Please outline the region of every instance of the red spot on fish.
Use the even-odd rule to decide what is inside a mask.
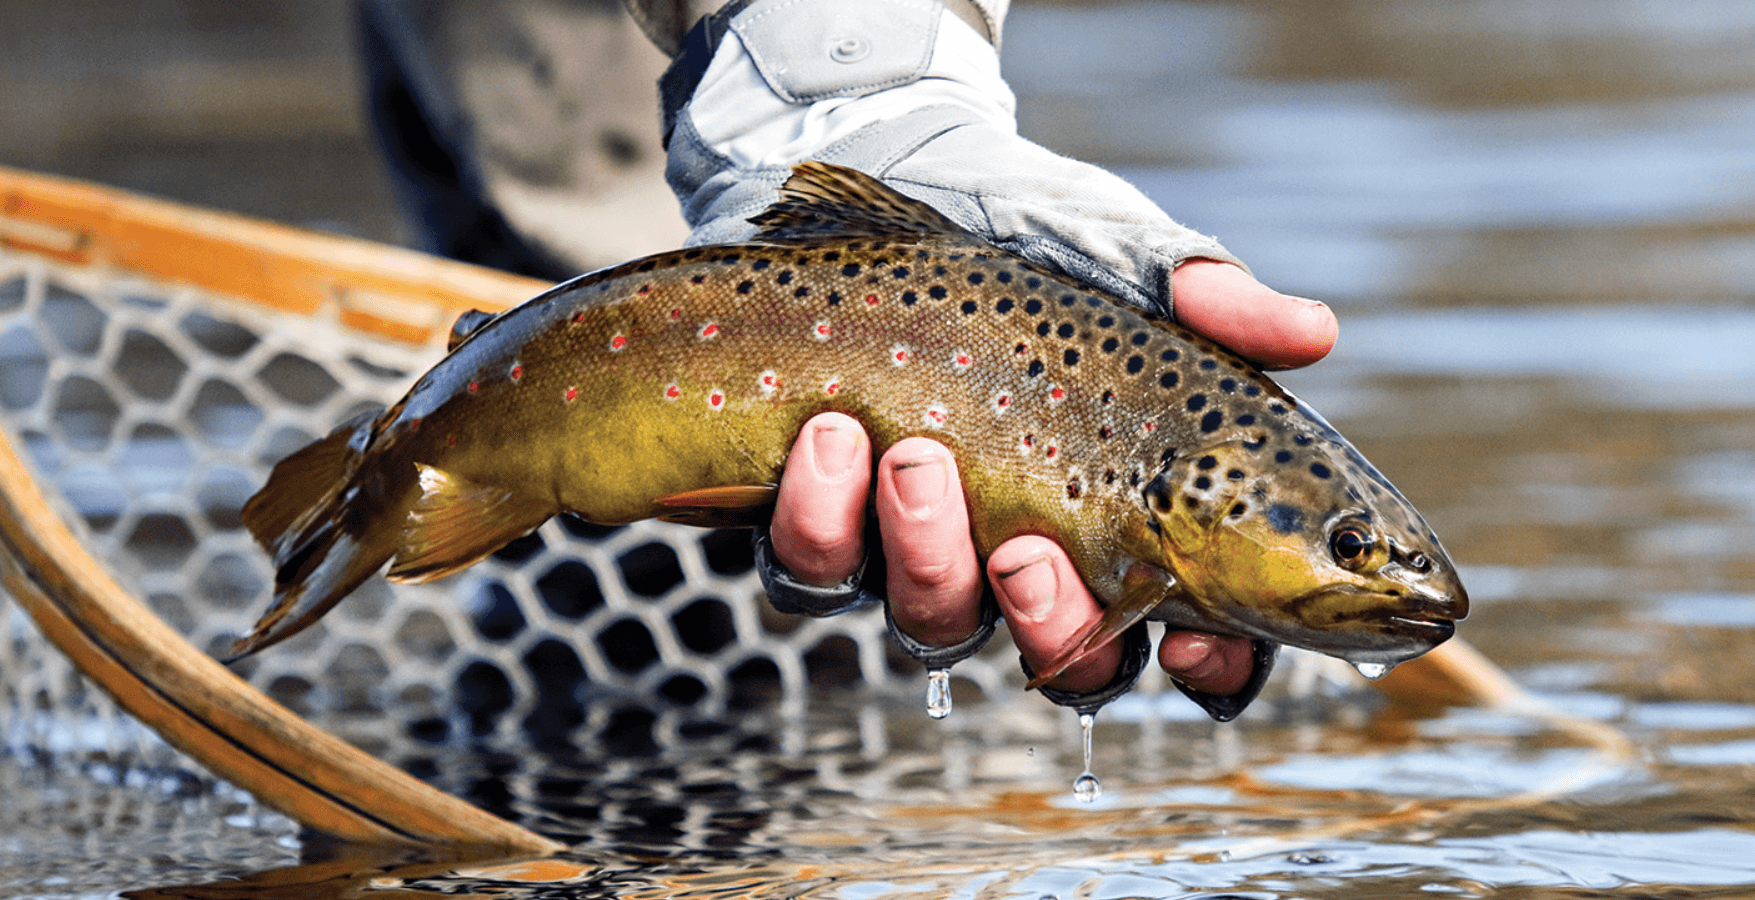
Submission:
[[[1115,401],[1115,393],[1111,390],[1105,390],[1101,398],[1103,405],[1107,406],[1112,405]]]
[[[672,321],[676,321],[680,319],[683,311],[680,307],[675,307],[670,312],[669,317]]]
[[[948,420],[948,412],[944,406],[938,404],[934,404],[925,411],[925,418],[927,425],[934,427],[941,426]]]
[[[1142,424],[1142,430],[1148,433],[1155,431],[1155,422],[1149,420]]]
[[[780,386],[781,382],[773,370],[766,370],[760,374],[758,381],[759,387],[765,395],[771,395],[777,391]]]
[[[478,381],[471,381],[468,385],[468,392],[473,393],[478,392],[480,386]]]
[[[625,335],[618,333],[612,337],[609,346],[612,351],[621,351],[627,344],[627,339]]]
[[[566,402],[572,402],[577,398],[578,390],[576,387],[570,386],[564,391],[564,398]]]
[[[1034,447],[1034,440],[1033,435],[1027,434],[1023,437],[1022,444],[1026,449]]]
[[[572,316],[571,320],[575,325],[583,322],[585,318],[585,311],[578,311]]]
[[[720,326],[715,323],[708,323],[699,330],[699,337],[702,339],[709,339],[715,337],[720,331]]]
[[[510,378],[514,381],[521,380],[523,372],[522,365],[514,365],[510,372]]]
[[[1045,453],[1046,457],[1052,459],[1057,455],[1057,446],[1051,444],[1046,447]]]
[[[812,332],[812,336],[818,340],[828,340],[832,333],[832,326],[826,320],[817,322],[814,326]]]
[[[1104,426],[1099,429],[1098,435],[1101,440],[1107,440],[1111,439],[1113,432],[1108,426]]]
[[[725,402],[725,395],[723,391],[718,389],[714,389],[709,392],[707,401],[710,408],[716,410],[722,408]]]
[[[1066,393],[1064,388],[1057,385],[1050,388],[1050,399],[1053,401],[1059,401],[1065,399]]]
[[[457,441],[456,435],[447,435],[447,446],[455,446]]]
[[[870,306],[876,306],[879,302],[879,297],[875,294],[868,294],[865,299],[866,303]]]
[[[1009,394],[1000,394],[994,398],[993,404],[997,411],[1002,412],[1011,406],[1012,399]]]
[[[664,395],[667,400],[675,400],[681,397],[681,391],[679,386],[675,383],[669,383],[664,390]]]
[[[824,393],[829,396],[834,396],[839,393],[841,386],[839,380],[833,380],[824,385]]]
[[[891,359],[894,364],[898,366],[905,364],[909,356],[908,348],[898,345],[891,349]]]
[[[638,290],[637,293],[644,295],[650,293],[650,284],[646,285],[642,285]]]
[[[954,368],[959,370],[969,368],[972,364],[972,357],[966,353],[956,352],[952,358],[952,364]]]
[[[1019,342],[1014,349],[1014,354],[1018,356],[1023,356],[1027,354],[1028,350],[1028,345],[1024,342]]]

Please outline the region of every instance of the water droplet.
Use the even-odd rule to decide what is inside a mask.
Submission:
[[[1087,771],[1081,774],[1073,783],[1073,791],[1076,798],[1083,803],[1092,803],[1101,795],[1101,782],[1093,773]]]
[[[1090,803],[1096,800],[1101,792],[1101,781],[1091,772],[1094,718],[1094,713],[1080,713],[1079,718],[1082,734],[1084,772],[1073,782],[1074,795],[1080,802]]]
[[[1377,662],[1357,662],[1351,664],[1361,676],[1373,681],[1381,679],[1393,668],[1392,664]]]
[[[926,703],[928,715],[935,719],[942,719],[948,716],[952,709],[952,696],[948,669],[936,668],[928,671],[927,677]]]

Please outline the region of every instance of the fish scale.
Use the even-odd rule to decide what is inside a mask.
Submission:
[[[932,210],[855,171],[809,163],[795,174],[749,244],[681,249],[580,277],[502,315],[461,319],[451,353],[384,414],[342,429],[282,462],[245,511],[245,523],[277,561],[276,603],[234,652],[247,653],[297,632],[391,559],[391,579],[428,580],[467,566],[561,511],[607,525],[654,517],[710,526],[763,523],[789,448],[809,416],[835,409],[861,421],[879,452],[909,435],[936,438],[958,457],[977,551],[984,555],[1016,534],[1041,534],[1061,544],[1107,612],[1040,675],[1042,680],[1147,616],[1182,626],[1308,646],[1358,661],[1395,663],[1442,641],[1467,604],[1448,559],[1415,509],[1321,418],[1241,358],[1208,340],[982,242]]]

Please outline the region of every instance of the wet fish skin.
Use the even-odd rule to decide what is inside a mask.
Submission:
[[[764,521],[787,452],[806,419],[825,410],[847,412],[865,425],[877,452],[913,434],[941,441],[958,457],[976,546],[983,556],[1016,534],[1042,534],[1064,547],[1107,614],[1038,675],[1040,683],[1144,617],[1221,633],[1285,642],[1361,661],[1397,663],[1445,640],[1468,605],[1452,564],[1416,510],[1320,417],[1241,358],[1200,336],[989,246],[929,209],[854,171],[810,163],[795,173],[752,244],[676,250],[581,277],[459,334],[455,348],[391,410],[338,432],[283,461],[245,511],[245,523],[277,562],[276,603],[232,654],[236,658],[292,635],[393,559],[390,578],[418,582],[460,570],[561,511],[609,525],[656,517],[710,526]]]

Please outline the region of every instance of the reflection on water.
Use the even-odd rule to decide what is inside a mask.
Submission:
[[[1312,688],[1300,701],[1279,693],[1233,726],[1211,727],[1179,701],[1130,700],[1098,720],[1095,753],[1104,796],[1086,807],[1065,789],[1078,768],[1077,727],[1032,697],[993,708],[961,704],[941,726],[916,709],[841,713],[832,694],[799,737],[722,741],[684,759],[561,759],[453,748],[416,769],[481,803],[578,842],[578,857],[552,868],[338,863],[188,892],[214,898],[322,881],[287,893],[504,892],[536,880],[570,896],[1201,896],[1296,897],[1721,895],[1755,878],[1755,335],[1755,7],[1739,2],[1320,1],[1023,6],[1012,14],[1006,56],[1028,130],[1056,147],[1120,168],[1178,216],[1219,235],[1273,284],[1332,301],[1344,323],[1335,358],[1286,382],[1324,412],[1418,503],[1462,565],[1477,609],[1460,632],[1572,721],[1519,711],[1374,709],[1372,696],[1316,666],[1281,673]]]

